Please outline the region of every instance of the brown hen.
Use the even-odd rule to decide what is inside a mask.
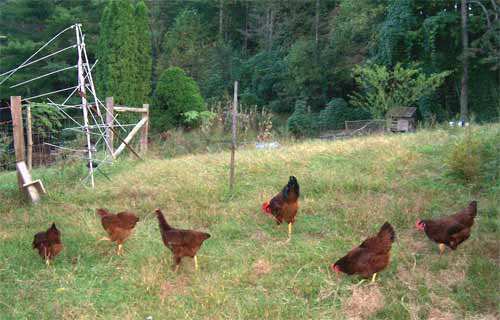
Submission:
[[[353,249],[345,256],[333,264],[331,264],[331,270],[337,273],[342,272],[350,275],[357,274],[364,278],[368,278],[372,275],[372,282],[374,282],[378,272],[386,268],[390,259],[390,252],[391,246],[395,239],[395,232],[392,226],[387,221],[381,228],[378,234],[363,241],[361,245]]]
[[[445,250],[445,245],[454,250],[463,242],[469,238],[472,227],[474,223],[474,219],[477,214],[477,202],[472,200],[466,208],[455,214],[434,219],[418,220],[416,223],[416,227],[420,230],[425,231],[426,235],[432,240],[438,243],[440,254]]]
[[[34,237],[32,244],[32,248],[38,250],[39,254],[45,261],[47,265],[50,265],[50,259],[58,255],[62,248],[62,243],[60,237],[60,232],[56,226],[54,222],[47,231],[37,233]]]
[[[117,214],[113,214],[109,213],[103,209],[97,209],[98,213],[101,218],[101,222],[103,227],[108,234],[109,237],[104,237],[99,240],[109,241],[118,243],[118,248],[117,255],[120,255],[121,253],[124,241],[129,237],[132,231],[139,219],[134,213],[126,212],[121,212]]]
[[[160,231],[163,242],[171,251],[173,255],[174,271],[178,271],[179,264],[182,258],[186,256],[194,258],[195,265],[195,269],[198,269],[197,257],[196,254],[202,244],[206,239],[210,238],[210,234],[192,230],[183,230],[174,228],[169,225],[160,209],[156,209],[155,213],[158,219]]]

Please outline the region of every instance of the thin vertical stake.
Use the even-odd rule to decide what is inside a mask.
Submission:
[[[28,103],[26,111],[26,121],[27,141],[27,166],[29,171],[31,172],[32,168],[32,150],[33,146],[32,133],[32,122],[31,111],[31,107]]]
[[[140,150],[143,155],[145,155],[147,151],[148,145],[148,137],[149,117],[149,104],[143,104],[142,107],[147,111],[142,113],[141,118],[147,120],[141,129],[140,142]]]
[[[233,192],[234,186],[235,159],[235,155],[237,135],[237,108],[238,100],[237,96],[238,92],[238,81],[235,81],[234,86],[234,94],[232,112],[232,136],[231,149],[230,172],[230,191]]]
[[[106,135],[107,145],[109,146],[107,150],[109,155],[114,159],[114,151],[113,146],[114,146],[113,142],[114,138],[113,134],[114,118],[114,102],[113,97],[106,97],[105,99],[106,111]]]

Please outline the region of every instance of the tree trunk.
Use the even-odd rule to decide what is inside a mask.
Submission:
[[[467,4],[467,0],[461,0],[461,8],[462,30],[462,43],[463,49],[462,53],[463,59],[463,71],[461,83],[460,109],[460,118],[464,121],[468,119],[468,42],[467,23],[468,11]]]

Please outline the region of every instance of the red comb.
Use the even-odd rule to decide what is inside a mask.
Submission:
[[[271,214],[271,210],[268,203],[267,202],[263,202],[262,205],[262,210],[266,213]]]

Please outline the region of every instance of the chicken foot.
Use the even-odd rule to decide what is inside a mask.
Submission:
[[[441,255],[444,251],[445,249],[445,244],[441,243],[438,244],[438,248],[440,252]]]
[[[377,275],[377,273],[374,273],[372,277],[371,283],[374,283]]]
[[[196,255],[194,256],[195,270],[198,270],[198,266],[197,257]]]
[[[288,238],[291,238],[292,228],[292,223],[288,223]]]
[[[117,255],[120,256],[122,251],[123,244],[118,244],[118,246]]]

